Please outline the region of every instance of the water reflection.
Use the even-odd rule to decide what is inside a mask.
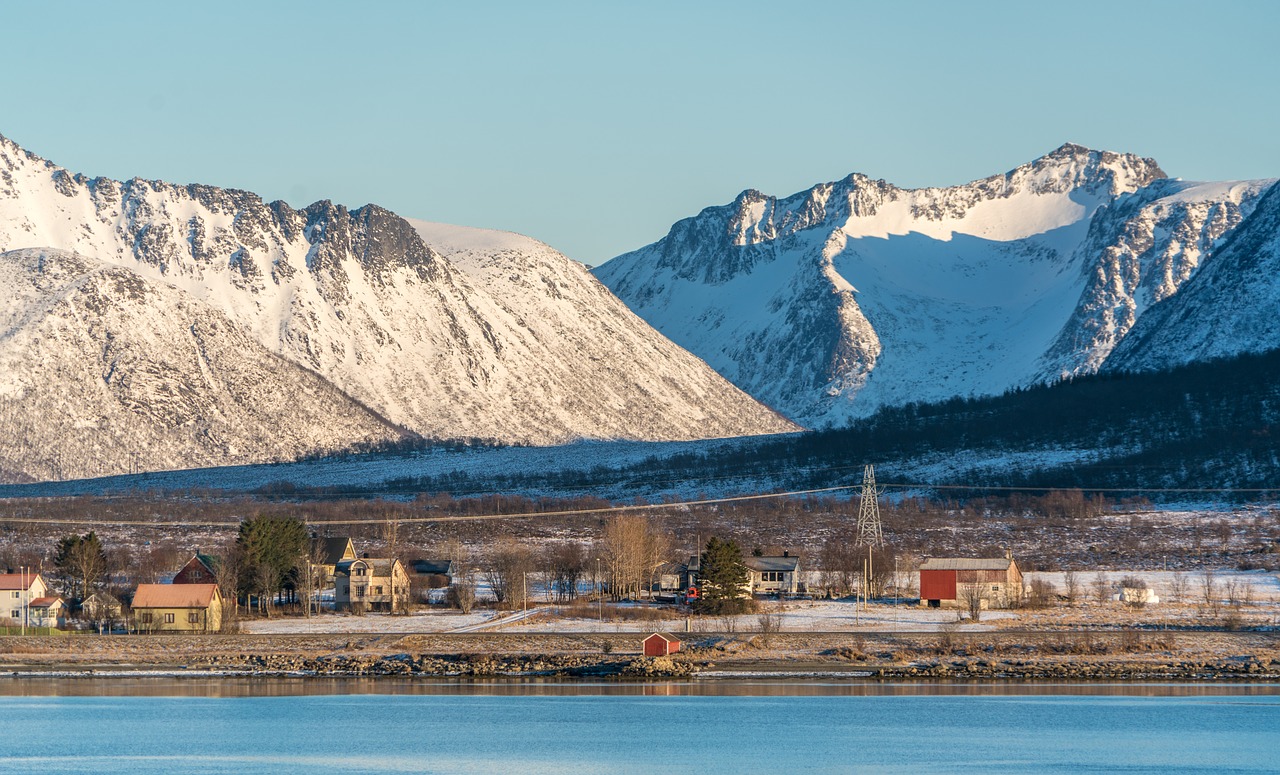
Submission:
[[[522,678],[430,679],[226,676],[222,677],[130,677],[0,676],[0,697],[181,697],[230,698],[347,695],[501,696],[803,697],[988,696],[1046,696],[1185,697],[1242,696],[1280,696],[1280,685],[1252,683],[1073,683],[984,681],[881,682],[846,678],[691,679],[664,681],[604,681]]]

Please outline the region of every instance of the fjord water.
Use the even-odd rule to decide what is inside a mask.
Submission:
[[[380,684],[364,684],[301,688],[264,680],[209,685],[85,680],[57,683],[0,686],[0,772],[151,773],[425,772],[429,773],[838,772],[862,771],[937,772],[1265,772],[1280,769],[1280,692],[1269,686],[854,687],[836,682],[603,685],[527,684]]]

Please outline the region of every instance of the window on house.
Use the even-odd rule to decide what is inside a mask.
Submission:
[[[15,591],[13,592],[12,593],[12,597],[16,599],[20,598],[21,594],[19,591]]]
[[[355,575],[360,576],[366,576],[366,569],[362,567],[355,569]]]
[[[193,624],[199,623],[199,613],[193,612],[188,614],[188,623]]]
[[[999,590],[999,585],[995,584],[993,584],[991,588],[993,592],[998,592]]]
[[[152,621],[152,614],[148,612],[141,614],[141,622],[145,624],[150,624]]]
[[[21,618],[21,609],[12,609],[11,617],[16,619]]]
[[[373,594],[380,595],[384,592],[382,586],[375,586],[373,589]]]
[[[164,623],[169,624],[174,623],[175,619],[175,615],[171,613],[165,613],[164,616]]]
[[[365,586],[357,586],[352,588],[352,597],[363,597],[365,593]]]

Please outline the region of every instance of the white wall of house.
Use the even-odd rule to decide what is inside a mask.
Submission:
[[[40,574],[36,574],[26,590],[6,590],[0,591],[0,616],[3,620],[4,626],[14,627],[29,626],[47,626],[42,624],[34,624],[31,620],[31,614],[29,608],[30,601],[34,599],[47,596],[48,588]]]

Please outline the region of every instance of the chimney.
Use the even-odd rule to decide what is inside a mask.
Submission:
[[[784,550],[782,556],[785,557],[783,558],[791,556],[789,554],[789,550]]]

